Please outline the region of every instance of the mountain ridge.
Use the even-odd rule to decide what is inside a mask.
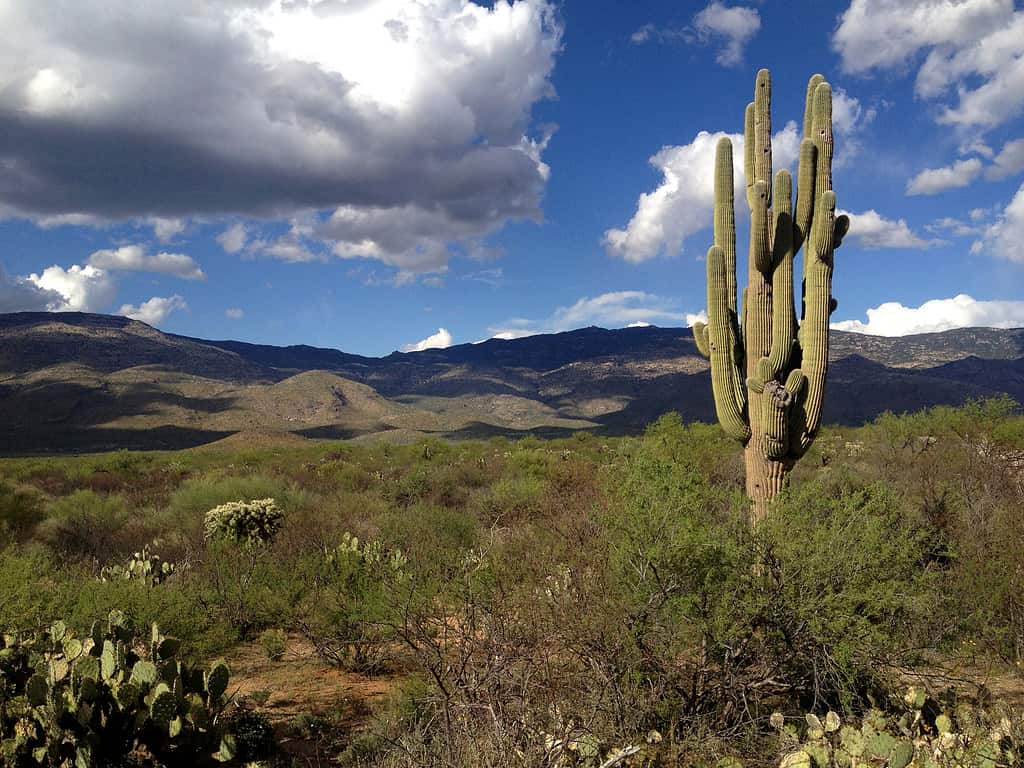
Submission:
[[[211,442],[246,431],[332,438],[409,439],[428,434],[449,438],[495,434],[561,434],[582,429],[614,434],[635,433],[663,412],[677,410],[688,420],[714,421],[707,361],[697,353],[690,328],[639,327],[613,330],[591,327],[558,333],[370,357],[308,345],[278,346],[168,334],[129,318],[81,313],[15,313],[0,316],[0,430],[4,453],[183,447]],[[829,394],[826,399],[825,423],[859,424],[886,410],[903,411],[1004,394],[1024,401],[1024,329],[973,328],[904,337],[875,337],[832,331]]]

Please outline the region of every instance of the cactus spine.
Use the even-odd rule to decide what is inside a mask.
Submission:
[[[831,293],[833,254],[850,225],[846,216],[836,217],[831,168],[833,151],[831,86],[816,74],[808,82],[795,203],[789,170],[781,169],[772,177],[770,97],[771,85],[769,72],[763,68],[757,75],[754,100],[746,108],[744,124],[744,163],[747,203],[750,210],[749,277],[738,310],[732,143],[723,137],[716,147],[714,183],[714,242],[707,254],[707,325],[696,323],[693,333],[699,350],[710,359],[716,412],[725,432],[744,444],[747,485],[755,524],[766,515],[770,500],[781,491],[795,462],[807,451],[819,429],[828,358],[829,317],[836,305]],[[798,325],[794,304],[794,259],[804,246],[801,317]]]

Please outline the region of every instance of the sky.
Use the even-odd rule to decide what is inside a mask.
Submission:
[[[744,111],[759,67],[772,73],[774,164],[794,166],[807,79],[818,71],[833,85],[837,205],[851,217],[851,231],[836,255],[834,328],[891,336],[969,326],[1024,327],[1024,5],[1007,0],[789,0],[686,2],[595,0],[152,0],[0,0],[0,311],[86,311],[126,315],[171,332],[205,338],[322,346],[375,355],[589,326],[684,326],[704,317],[705,253],[711,241],[713,150],[720,135],[729,134],[739,152]],[[738,194],[741,254],[748,211]]]

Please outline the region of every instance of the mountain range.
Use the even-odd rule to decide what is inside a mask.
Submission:
[[[307,345],[282,347],[177,336],[124,317],[79,313],[0,313],[0,454],[24,454],[131,449],[176,449],[225,439],[257,441],[261,436],[409,440],[426,434],[450,438],[534,434],[549,436],[590,429],[605,434],[633,434],[664,412],[676,410],[687,420],[714,421],[708,363],[697,351],[690,329],[647,326],[614,330],[591,328],[371,358]],[[1004,394],[1024,403],[1024,329],[971,328],[893,338],[831,331],[831,366],[825,408],[825,423],[860,424],[885,411],[901,412]]]

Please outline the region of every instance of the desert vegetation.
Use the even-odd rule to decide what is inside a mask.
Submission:
[[[824,428],[761,524],[751,530],[742,456],[721,428],[663,416],[639,437],[605,438],[583,433],[567,439],[389,444],[234,442],[186,451],[11,459],[0,461],[0,628],[0,762],[6,765],[192,765],[212,761],[271,765],[526,766],[1002,766],[1020,760],[1024,688],[1024,416],[1006,399],[881,418],[861,428]]]

